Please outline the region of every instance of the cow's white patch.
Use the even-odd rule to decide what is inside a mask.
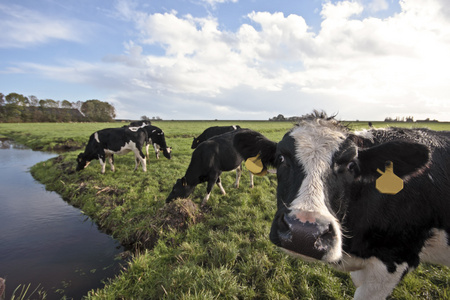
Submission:
[[[141,128],[144,126],[144,125],[141,127],[128,127],[129,130],[135,132],[136,132]]]
[[[450,267],[450,248],[448,245],[448,240],[449,238],[447,234],[444,230],[434,229],[432,231],[432,236],[425,243],[421,251],[420,256],[421,261],[431,263],[442,264]]]
[[[234,125],[232,126],[234,130],[238,130],[237,129],[236,125]]]
[[[365,129],[364,129],[360,131],[356,131],[355,134],[356,135],[365,139],[367,139],[371,141],[372,142],[374,141],[374,137],[372,131]]]
[[[98,132],[95,132],[94,135],[95,140],[99,143],[100,143],[99,136],[98,137]]]
[[[107,154],[117,154],[121,155],[129,153],[128,152],[137,150],[136,143],[132,141],[125,143],[125,145],[121,147],[118,151],[114,151],[109,149],[104,149],[104,152]]]
[[[362,261],[362,269],[357,271],[351,272],[351,277],[357,289],[354,295],[354,299],[366,300],[385,299],[389,296],[395,287],[400,281],[404,273],[408,272],[409,268],[407,262],[397,265],[396,263],[396,270],[392,273],[388,272],[386,265],[377,258],[373,257]]]
[[[327,122],[320,120],[312,120],[314,121],[305,122],[291,131],[290,135],[294,138],[296,146],[296,157],[303,168],[305,176],[297,197],[291,204],[291,209],[295,209],[305,211],[321,211],[326,210],[323,177],[330,168],[332,157],[346,137],[344,133],[333,128],[335,127],[327,126]]]
[[[336,245],[321,259],[330,262],[336,261],[341,258],[342,252],[341,247],[342,243],[340,227],[338,222],[335,218],[329,211],[325,203],[324,180],[325,174],[329,171],[333,155],[339,148],[340,144],[346,139],[345,133],[339,130],[330,122],[317,119],[315,120],[303,121],[300,125],[292,130],[290,134],[295,141],[296,150],[296,157],[303,168],[305,176],[296,198],[291,202],[290,207],[294,216],[298,212],[313,212],[317,213],[325,220],[331,223],[336,234]]]
[[[137,147],[135,142],[131,141],[129,141],[117,151],[115,151],[108,149],[104,149],[104,151],[107,156],[115,154],[117,154],[121,155],[129,153],[131,151],[135,154],[135,158],[136,162],[135,169],[136,170],[140,162],[141,164],[142,162],[142,167],[144,172],[147,170],[146,165],[146,161],[145,157],[141,157],[139,149]],[[114,170],[114,166],[112,164],[111,166],[112,170]],[[102,171],[104,174],[104,166],[102,166]]]

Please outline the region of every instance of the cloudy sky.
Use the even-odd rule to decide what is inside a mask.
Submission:
[[[450,122],[450,7],[446,0],[354,0],[348,1],[320,0],[96,0],[1,0],[0,5],[0,92],[6,95],[14,91],[27,96],[34,95],[41,99],[68,100],[72,102],[96,99],[114,104],[118,118],[138,119],[142,116],[181,119],[265,120],[279,114],[287,116],[302,115],[316,109],[323,110],[343,120],[382,120],[386,117],[412,116],[416,119],[430,118]]]

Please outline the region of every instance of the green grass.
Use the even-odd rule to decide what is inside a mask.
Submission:
[[[146,174],[140,169],[134,173],[134,158],[132,154],[116,157],[116,172],[107,171],[102,176],[98,161],[93,161],[83,172],[75,172],[75,159],[80,150],[65,153],[54,159],[39,163],[32,168],[32,175],[46,185],[47,189],[57,191],[70,203],[80,208],[102,228],[124,244],[132,247],[133,257],[121,273],[107,282],[105,288],[90,291],[87,297],[93,299],[351,299],[355,290],[348,274],[339,272],[322,263],[307,263],[291,258],[270,243],[268,236],[276,205],[276,176],[272,174],[262,177],[255,177],[255,187],[250,190],[248,173],[244,171],[239,189],[232,188],[236,172],[226,172],[221,176],[227,195],[222,195],[216,186],[205,209],[199,207],[207,186],[201,183],[188,200],[180,200],[165,206],[165,200],[177,178],[184,175],[192,153],[190,146],[193,138],[209,126],[238,124],[258,131],[275,141],[280,140],[292,124],[287,122],[229,122],[165,121],[153,123],[165,131],[167,143],[173,147],[173,157],[170,161],[162,157],[158,160],[151,154]],[[84,145],[91,133],[101,128],[122,126],[122,123],[66,124],[0,124],[0,133],[32,147],[50,149],[68,140]],[[394,291],[392,299],[444,299],[450,296],[450,268],[431,265],[421,265],[417,270],[408,275]],[[441,130],[450,128],[449,124],[432,123],[419,125]],[[367,122],[350,123],[353,129],[368,128]],[[387,125],[373,122],[375,127],[383,127]],[[394,124],[411,126],[416,124]]]

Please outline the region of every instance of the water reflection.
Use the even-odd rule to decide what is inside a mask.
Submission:
[[[40,284],[46,290],[48,295],[47,299],[60,299],[64,295],[69,298],[80,299],[91,289],[103,286],[102,281],[117,274],[123,261],[116,260],[117,255],[123,251],[119,243],[107,235],[100,232],[95,224],[77,209],[64,202],[58,194],[46,191],[44,186],[34,180],[29,172],[29,168],[40,161],[46,160],[56,155],[47,153],[33,151],[1,139],[0,144],[0,224],[1,231],[0,240],[0,277],[6,278],[6,299],[10,299],[13,290],[20,284],[31,284],[31,291]]]
[[[15,149],[26,149],[28,148],[22,145],[18,144],[17,144],[8,139],[0,138],[0,149],[10,149],[14,148]]]

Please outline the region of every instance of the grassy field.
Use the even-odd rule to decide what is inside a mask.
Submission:
[[[269,242],[268,236],[276,205],[276,174],[255,178],[255,188],[249,189],[249,175],[244,171],[239,189],[232,188],[235,178],[235,172],[224,173],[221,180],[228,195],[221,195],[219,189],[215,187],[206,207],[200,209],[200,203],[206,191],[206,184],[199,185],[189,199],[182,199],[165,206],[165,200],[177,178],[183,177],[190,160],[192,138],[210,126],[235,124],[258,131],[274,141],[279,141],[292,124],[287,122],[230,122],[162,121],[153,123],[165,131],[168,146],[173,147],[173,159],[167,160],[163,156],[157,161],[154,155],[150,156],[146,174],[140,169],[134,173],[134,158],[132,154],[116,157],[116,172],[111,172],[108,167],[105,175],[100,175],[100,164],[96,160],[81,172],[75,172],[75,159],[80,150],[67,151],[54,159],[39,163],[32,168],[33,176],[46,185],[47,189],[57,191],[65,200],[78,207],[101,227],[130,249],[132,257],[121,273],[107,282],[104,289],[90,291],[86,298],[94,299],[351,299],[355,289],[348,274],[339,272],[321,263],[306,263],[287,256]],[[125,125],[120,123],[48,124],[0,124],[0,135],[10,137],[35,149],[74,149],[85,144],[90,134],[99,129]],[[421,265],[418,269],[408,275],[393,293],[392,299],[450,299],[450,268],[430,265]],[[411,124],[402,123],[394,125],[427,127],[438,130],[450,130],[450,125],[445,123]],[[348,123],[354,129],[368,128],[367,122]],[[390,124],[373,122],[375,127],[386,127]]]

